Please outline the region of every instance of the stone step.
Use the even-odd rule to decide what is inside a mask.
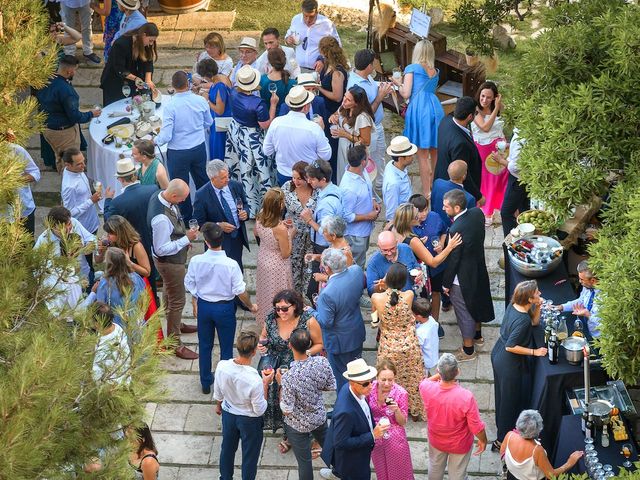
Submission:
[[[261,31],[255,30],[230,30],[213,26],[198,26],[191,29],[178,29],[180,30],[166,29],[160,26],[160,34],[157,39],[157,43],[159,56],[168,49],[189,49],[191,48],[203,50],[204,44],[204,38],[211,32],[217,32],[221,34],[225,43],[226,50],[235,52],[243,37],[251,37],[260,42]],[[103,39],[103,32],[92,33],[92,41],[94,48],[100,50],[104,48]]]

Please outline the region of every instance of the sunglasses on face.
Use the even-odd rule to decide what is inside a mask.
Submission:
[[[289,306],[275,306],[274,308],[276,312],[281,312],[286,313],[291,307],[291,305],[287,305]]]
[[[364,388],[368,387],[373,382],[369,381],[365,381],[367,382],[361,382],[363,383],[358,382],[359,385]]]

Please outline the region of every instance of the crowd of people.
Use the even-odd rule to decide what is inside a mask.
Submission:
[[[482,83],[475,98],[461,97],[451,115],[445,115],[435,91],[440,78],[430,41],[420,40],[401,78],[375,81],[376,53],[359,49],[349,63],[334,24],[318,12],[316,0],[304,0],[283,39],[275,27],[262,32],[263,54],[255,38],[242,38],[237,60],[227,54],[222,34],[208,34],[191,72],[177,71],[171,76],[172,99],[165,105],[159,135],[134,142],[130,156],[118,160],[116,177],[122,188],[120,195],[85,174],[86,161],[80,125],[101,114],[99,109],[83,113],[71,81],[78,68],[74,45],[81,37],[86,60],[101,63],[92,50],[86,17],[91,8],[105,17],[104,68],[100,82],[105,106],[124,98],[122,86],[156,92],[153,76],[159,27],[146,21],[140,0],[106,0],[101,7],[81,0],[60,0],[63,21],[80,13],[82,35],[63,23],[51,30],[55,41],[66,46],[53,80],[35,95],[47,118],[42,140],[52,156],[44,161],[62,174],[61,205],[51,209],[35,248],[53,244],[55,255],[77,257],[80,273],[55,271],[47,281],[60,292],[47,305],[62,316],[96,302],[100,337],[94,370],[96,381],[130,381],[122,376],[105,379],[102,372],[115,361],[108,348],[123,352],[129,345],[123,328],[143,295],[152,303],[138,326],[155,310],[161,285],[167,335],[173,339],[177,358],[198,361],[202,393],[211,394],[223,423],[219,478],[232,479],[237,443],[242,442],[242,479],[255,478],[264,430],[281,431],[280,453],[294,452],[300,479],[313,479],[312,459],[322,457],[328,468],[321,471],[322,478],[369,479],[372,460],[378,479],[414,479],[405,424],[423,419],[429,424],[429,479],[464,479],[471,454],[482,454],[489,442],[472,393],[458,385],[459,363],[475,361],[484,342],[481,325],[495,318],[484,251],[485,228],[500,209],[505,236],[515,224],[515,214],[528,208],[527,194],[518,181],[517,159],[523,140],[514,132],[508,156],[505,152],[501,97],[495,82]],[[509,471],[518,479],[549,477],[569,468],[579,456],[554,471],[543,450],[532,443],[541,427],[539,414],[527,410],[520,379],[525,355],[546,355],[545,348],[531,349],[531,328],[538,323],[541,300],[534,280],[517,286],[492,353],[498,433],[493,449],[505,451]],[[385,142],[383,101],[394,88],[408,101],[403,134]],[[157,478],[159,462],[148,428],[139,431],[135,461],[144,478]],[[453,308],[460,332],[460,349],[439,355],[440,314]],[[254,300],[249,294],[244,263],[252,234],[258,245]],[[361,359],[368,328],[377,329],[377,367]],[[35,205],[28,186],[20,191],[26,227],[33,233]],[[258,329],[236,332],[238,307],[255,316]],[[586,310],[597,332],[597,311],[591,298],[558,308]],[[14,145],[15,152],[27,160],[25,179],[36,182],[41,174],[24,148]],[[197,326],[181,322],[189,291]],[[181,335],[198,332],[198,354],[182,342]],[[418,158],[420,184],[415,190],[407,169]],[[323,392],[338,390],[333,410],[326,413]],[[379,214],[384,214],[383,230],[375,236],[376,252],[369,249]],[[212,372],[212,354],[217,333],[220,361]],[[587,289],[597,289],[597,282],[585,266]],[[104,235],[100,236],[100,200],[104,200]],[[526,475],[521,463],[530,457],[534,465]],[[364,322],[362,310],[371,311],[371,328]],[[166,161],[156,155],[162,145],[167,147]],[[69,249],[71,237],[81,248]]]

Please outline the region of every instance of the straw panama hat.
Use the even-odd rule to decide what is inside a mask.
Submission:
[[[138,0],[116,0],[116,3],[123,7],[124,8],[130,10],[138,10],[140,7],[140,1]]]
[[[260,83],[261,75],[259,71],[249,65],[243,65],[238,71],[236,77],[236,82],[237,86],[246,91],[253,91],[258,87]]]
[[[391,141],[386,151],[388,155],[396,157],[404,157],[414,155],[418,149],[415,145],[411,143],[407,137],[403,136],[395,136]]]
[[[121,177],[126,177],[131,175],[137,173],[139,167],[135,165],[132,158],[125,158],[117,161],[116,170],[116,177],[120,178]]]
[[[257,53],[258,49],[257,46],[257,42],[254,38],[248,37],[243,37],[240,43],[237,48],[239,49],[242,48],[252,49],[256,51]]]
[[[348,362],[347,367],[347,371],[343,372],[343,376],[348,380],[357,382],[361,382],[374,379],[377,375],[377,370],[373,367],[368,366],[365,360],[361,358]]]
[[[318,87],[321,85],[316,82],[315,76],[311,73],[300,73],[297,78],[297,85],[302,86],[311,86]]]
[[[309,103],[312,102],[315,97],[313,93],[308,91],[301,85],[297,85],[292,87],[285,99],[285,103],[292,108],[300,108]]]

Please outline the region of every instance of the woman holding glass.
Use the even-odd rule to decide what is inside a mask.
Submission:
[[[397,370],[394,362],[382,357],[377,364],[377,376],[367,400],[371,409],[374,424],[378,424],[384,416],[390,423],[390,427],[383,437],[375,441],[375,446],[371,456],[377,478],[381,480],[410,480],[414,479],[410,450],[406,434],[405,427],[408,418],[409,398],[407,391],[395,382]]]
[[[537,439],[543,428],[543,421],[539,412],[535,410],[523,410],[516,419],[515,430],[508,432],[503,440],[500,450],[501,457],[503,457],[507,468],[507,480],[531,480],[552,479],[570,470],[585,453],[581,451],[574,451],[563,465],[554,469],[548,458],[546,451]]]
[[[274,91],[279,100],[275,111],[278,112],[282,104],[290,89],[296,85],[296,81],[290,78],[290,74],[285,68],[287,60],[286,55],[282,49],[278,47],[267,51],[267,55],[268,61],[272,68],[269,73],[262,74],[260,81],[260,95],[265,102],[270,101],[271,96]]]
[[[301,211],[306,208],[314,211],[317,199],[317,191],[311,188],[306,177],[307,162],[299,161],[292,166],[292,180],[286,181],[282,187],[285,197],[286,221],[291,221],[296,232],[293,238],[290,260],[291,264],[294,290],[301,292],[307,291],[311,273],[305,266],[305,255],[313,252],[310,234],[308,226],[300,216]]]
[[[141,165],[138,177],[141,185],[156,185],[162,190],[167,189],[169,182],[168,174],[165,167],[155,155],[155,145],[151,140],[139,139],[134,142],[132,149],[132,156],[133,160]]]
[[[510,304],[506,309],[500,330],[500,334],[491,353],[491,360],[494,378],[495,406],[495,416],[497,428],[497,439],[493,442],[492,451],[498,451],[501,446],[501,439],[505,438],[506,434],[515,427],[518,416],[522,410],[526,408],[530,399],[531,379],[529,372],[529,358],[535,356],[544,356],[548,353],[545,347],[532,348],[533,327],[539,324],[542,301],[535,279],[517,283],[513,293]]]
[[[142,88],[145,83],[152,89],[156,89],[151,77],[154,69],[153,64],[157,59],[156,41],[159,35],[159,30],[155,23],[146,23],[134,31],[128,32],[113,42],[109,56],[102,73],[100,81],[100,87],[103,91],[103,105],[105,106],[127,97],[134,93],[136,88]]]
[[[289,289],[280,291],[272,297],[271,303],[272,309],[268,315],[262,328],[261,339],[257,350],[263,355],[259,365],[260,370],[272,368],[288,369],[293,359],[293,353],[289,345],[289,337],[295,329],[308,329],[311,337],[311,345],[307,351],[308,356],[319,355],[323,349],[322,333],[319,325],[310,310],[305,309],[302,296],[295,291]],[[279,428],[284,428],[284,422],[279,399],[279,389],[275,381],[269,388],[267,409],[264,415],[264,429],[270,429],[275,433]],[[279,446],[281,453],[285,453],[292,447],[284,438]]]

